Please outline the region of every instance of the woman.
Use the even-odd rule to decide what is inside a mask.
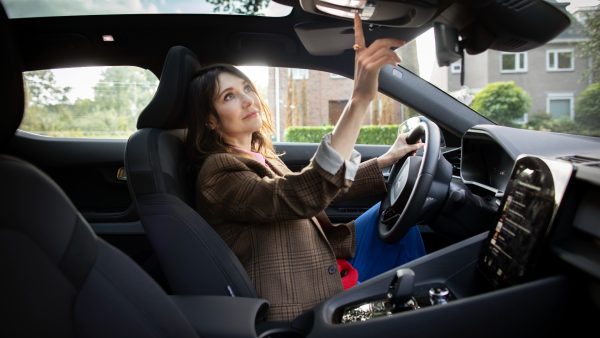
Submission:
[[[259,96],[252,82],[240,71],[230,65],[215,65],[204,69],[192,82],[190,89],[187,147],[189,158],[198,170],[196,186],[197,208],[233,250],[247,271],[256,288],[258,295],[270,301],[269,320],[289,320],[334,294],[343,290],[336,258],[353,258],[356,246],[359,254],[352,262],[358,266],[359,275],[380,259],[390,261],[385,270],[423,254],[422,242],[417,229],[412,230],[399,245],[385,245],[375,237],[378,206],[373,208],[355,222],[333,225],[323,211],[333,199],[340,196],[385,192],[381,168],[391,165],[400,158],[423,145],[406,145],[404,134],[400,136],[387,153],[378,158],[360,163],[360,154],[353,149],[368,106],[377,93],[378,73],[385,64],[397,65],[401,60],[390,48],[399,46],[404,42],[394,39],[381,39],[366,47],[359,16],[355,20],[355,80],[352,96],[331,134],[325,136],[310,164],[299,173],[292,173],[274,152],[269,136],[272,132],[269,110]],[[383,252],[386,257],[371,257],[377,251]]]

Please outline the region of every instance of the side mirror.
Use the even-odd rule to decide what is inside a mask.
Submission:
[[[458,38],[458,32],[456,29],[439,22],[434,22],[434,30],[437,60],[440,67],[447,66],[456,61],[461,59],[462,53]]]

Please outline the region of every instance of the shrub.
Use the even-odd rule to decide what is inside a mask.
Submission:
[[[368,125],[362,127],[357,142],[359,144],[384,144],[391,145],[395,140],[398,127],[397,125],[384,125],[380,126]],[[316,126],[294,127],[290,127],[285,130],[285,141],[290,142],[301,142],[316,143],[320,142],[323,136],[333,130],[333,126]]]
[[[496,82],[486,85],[474,98],[470,106],[479,113],[497,123],[506,126],[514,126],[514,120],[521,118],[524,114],[528,112],[531,106],[531,98],[524,90],[512,82]]]
[[[585,129],[596,131],[596,134],[600,134],[600,82],[592,84],[585,89],[576,100],[575,115],[575,122]]]
[[[548,113],[541,113],[532,115],[527,123],[523,127],[530,129],[545,131],[561,132],[564,133],[580,134],[581,132],[580,128],[568,117],[562,117],[557,119],[553,119]]]

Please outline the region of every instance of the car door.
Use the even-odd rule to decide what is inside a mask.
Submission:
[[[158,272],[151,248],[146,238],[128,187],[124,164],[124,152],[128,136],[134,131],[137,116],[152,97],[158,82],[156,76],[150,72],[136,67],[121,67],[85,67],[66,69],[49,69],[23,73],[26,92],[25,114],[20,127],[9,146],[9,153],[29,161],[50,176],[63,190],[97,234],[126,253],[142,266]],[[89,77],[88,82],[81,80]]]

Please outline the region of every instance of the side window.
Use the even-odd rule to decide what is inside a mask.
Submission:
[[[274,141],[291,142],[308,142],[315,143],[320,142],[323,135],[331,131],[342,113],[350,97],[353,87],[353,81],[340,75],[314,70],[267,67],[240,67],[256,85],[266,101],[273,115],[273,120],[275,132]],[[370,107],[357,143],[370,144],[390,144],[395,140],[398,124],[402,121],[417,114],[412,110],[396,101],[382,94],[378,94]]]
[[[152,98],[158,85],[158,78],[151,72],[137,67],[118,66],[114,67],[88,67],[44,70],[25,72],[23,76],[26,90],[26,105],[24,119],[20,127],[22,130],[46,136],[85,138],[126,138],[134,131],[138,115]]]

